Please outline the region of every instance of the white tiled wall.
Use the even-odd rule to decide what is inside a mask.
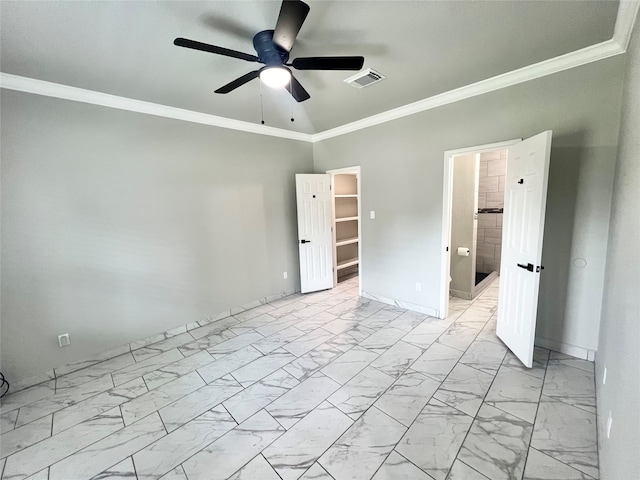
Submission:
[[[506,159],[507,150],[484,153],[480,157],[478,208],[501,208],[504,204],[504,194]],[[490,273],[500,269],[500,262],[502,231],[502,214],[478,214],[478,220],[476,258],[476,272]]]

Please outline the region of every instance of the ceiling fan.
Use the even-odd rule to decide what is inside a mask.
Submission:
[[[276,88],[286,88],[297,102],[301,102],[310,98],[309,94],[293,75],[289,67],[299,70],[360,70],[364,62],[364,56],[354,56],[302,57],[294,59],[291,63],[287,63],[297,35],[305,20],[310,8],[307,4],[300,0],[283,0],[275,30],[265,30],[257,33],[253,38],[253,44],[258,56],[178,37],[174,41],[174,45],[231,57],[251,62],[261,63],[265,66],[248,73],[215,90],[215,93],[226,94],[254,79],[259,77],[264,84]]]

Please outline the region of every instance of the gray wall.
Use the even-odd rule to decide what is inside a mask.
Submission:
[[[476,256],[475,239],[477,222],[474,218],[476,199],[476,154],[453,157],[452,204],[451,233],[451,242],[450,273],[451,278],[450,289],[454,295],[471,300],[475,285],[475,273],[474,264]],[[468,247],[471,253],[469,256],[457,256],[457,247]]]
[[[437,310],[439,306],[444,151],[530,136],[548,129],[554,130],[544,255],[547,261],[541,284],[538,337],[596,350],[609,208],[618,132],[624,57],[618,56],[515,86],[330,139],[314,144],[314,165],[317,172],[352,165],[361,165],[362,211],[376,210],[376,219],[372,220],[364,213],[362,229],[362,287],[364,291]],[[586,257],[589,266],[571,272],[568,266],[575,257]],[[416,292],[415,282],[422,282],[422,292]]]
[[[312,172],[312,147],[307,143],[250,134],[84,104],[2,90],[2,279],[1,369],[10,380],[35,374],[140,339],[279,292],[299,288],[294,174]],[[62,349],[57,346],[57,334],[69,332],[73,345]],[[289,271],[288,280],[283,280],[283,271]]]
[[[640,25],[637,21],[627,56],[627,69],[624,92],[619,144],[612,207],[599,347],[596,359],[596,380],[598,399],[598,420],[600,471],[600,479],[608,480],[640,478],[640,415],[639,411],[640,399],[640,256],[638,248],[640,240]],[[610,411],[613,420],[610,440],[606,438],[606,423]],[[605,365],[607,369],[606,385],[601,384]]]

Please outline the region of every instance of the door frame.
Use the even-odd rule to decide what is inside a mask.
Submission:
[[[358,257],[359,261],[358,266],[358,295],[362,296],[362,226],[362,209],[361,170],[361,166],[353,166],[336,169],[327,170],[325,173],[331,175],[331,180],[332,198],[334,194],[334,175],[347,173],[356,174],[357,182],[357,189],[358,195],[357,199],[358,209]],[[335,199],[332,203],[332,230],[335,230]],[[337,257],[335,256],[336,251],[335,238],[336,232],[333,231],[333,244],[332,246],[334,254],[334,269]],[[337,285],[337,271],[334,271],[334,289]]]
[[[453,159],[454,157],[472,153],[482,153],[495,150],[508,149],[508,147],[522,141],[522,138],[450,150],[444,152],[443,206],[442,217],[442,236],[440,293],[439,318],[443,319],[448,317],[449,304],[449,283],[451,250],[450,252],[451,236],[452,210]]]

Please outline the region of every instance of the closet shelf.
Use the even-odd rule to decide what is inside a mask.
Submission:
[[[357,258],[352,258],[344,260],[337,262],[337,270],[338,270],[350,267],[356,265],[358,265],[359,261],[360,260],[356,257]]]
[[[358,216],[352,216],[354,217],[350,217],[336,218],[335,221],[336,223],[341,222],[352,221],[356,221],[358,220]]]
[[[333,196],[336,198],[356,198],[359,196],[356,194],[337,194]]]
[[[337,240],[336,243],[336,247],[339,247],[345,245],[356,243],[359,241],[358,237],[356,236],[357,237],[346,238],[341,240]]]

